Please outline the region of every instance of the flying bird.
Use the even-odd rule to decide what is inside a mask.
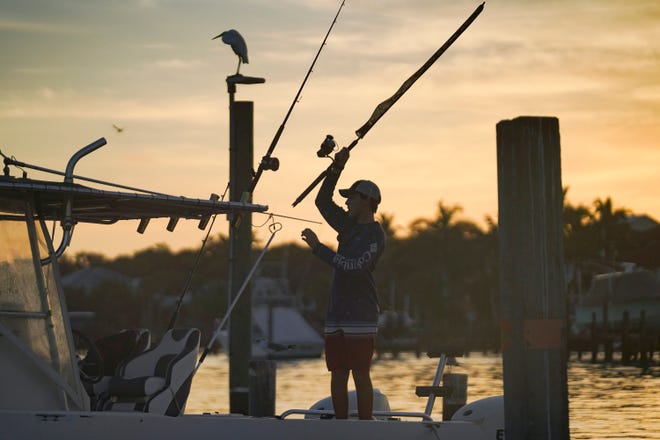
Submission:
[[[249,64],[248,60],[247,47],[245,41],[238,31],[231,29],[220,34],[213,38],[213,40],[221,37],[223,42],[230,45],[233,51],[238,57],[238,65],[236,74],[238,75],[240,69],[241,63]]]

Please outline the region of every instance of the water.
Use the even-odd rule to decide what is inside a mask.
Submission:
[[[640,368],[595,364],[572,360],[568,366],[570,434],[572,439],[660,439],[660,367],[656,366],[642,375]],[[372,381],[388,398],[392,411],[424,411],[427,399],[418,397],[413,393],[416,385],[431,385],[437,365],[437,359],[417,358],[412,354],[403,354],[397,359],[383,359],[375,361],[372,370]],[[278,361],[276,383],[276,414],[292,408],[307,409],[319,400],[329,395],[329,374],[322,359]],[[207,357],[194,379],[186,411],[190,413],[216,412],[229,413],[228,382],[228,360],[224,354]],[[450,368],[453,373],[468,373],[468,402],[502,393],[502,375],[501,358],[496,355],[474,355],[458,359],[459,365]],[[441,419],[442,403],[437,400],[433,418]]]

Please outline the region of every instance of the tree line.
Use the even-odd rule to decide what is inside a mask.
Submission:
[[[381,213],[377,217],[386,232],[387,246],[375,272],[382,311],[404,311],[414,320],[416,333],[424,344],[432,345],[433,341],[467,337],[471,349],[496,350],[499,346],[498,228],[494,218],[486,217],[483,226],[472,220],[461,217],[462,207],[438,201],[435,217],[414,219],[406,228],[397,226],[393,214]],[[219,317],[223,316],[227,307],[226,282],[227,278],[228,240],[224,234],[209,237],[192,277],[191,270],[200,249],[189,249],[173,252],[163,244],[112,259],[101,254],[84,252],[60,258],[61,272],[66,274],[88,267],[103,267],[140,281],[137,287],[116,281],[102,283],[89,292],[68,288],[66,292],[70,310],[89,310],[95,312],[97,319],[87,327],[95,337],[130,327],[147,327],[157,334],[166,328],[185,286],[189,285],[177,324],[197,326],[209,338]],[[580,271],[582,279],[567,278],[568,296],[576,294],[576,286],[588,287],[593,271],[615,270],[618,262],[627,261],[651,269],[660,268],[660,227],[638,232],[630,226],[631,213],[629,209],[615,207],[610,197],[595,200],[591,205],[573,204],[567,201],[565,189],[563,215],[565,262],[568,267],[587,266],[593,269]],[[311,254],[306,246],[292,243],[271,246],[263,261],[278,262],[286,261],[286,273],[263,273],[275,277],[284,276],[293,293],[303,299],[307,319],[318,329],[322,328],[332,270]]]

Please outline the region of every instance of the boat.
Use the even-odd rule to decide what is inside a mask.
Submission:
[[[324,340],[303,315],[295,297],[288,286],[288,281],[283,277],[276,277],[259,274],[251,279],[252,307],[252,359],[272,359],[279,360],[288,359],[319,358],[323,352]],[[224,350],[228,353],[228,333],[225,329],[218,333],[218,338]]]
[[[457,410],[451,420],[434,420],[431,414],[435,397],[447,391],[440,386],[440,379],[448,354],[441,353],[434,383],[425,389],[430,401],[425,412],[404,412],[388,411],[387,405],[379,405],[374,413],[376,420],[329,421],[333,414],[331,408],[292,409],[276,416],[260,417],[238,414],[186,414],[185,407],[198,360],[200,332],[197,328],[172,328],[154,342],[148,329],[127,329],[107,337],[103,344],[92,342],[82,334],[73,332],[57,261],[71,242],[76,224],[93,223],[110,227],[120,221],[137,221],[139,231],[153,218],[183,219],[204,223],[212,215],[267,211],[268,206],[252,203],[198,199],[136,190],[101,189],[80,184],[73,171],[79,159],[105,144],[103,138],[74,153],[68,162],[63,181],[30,179],[25,174],[14,178],[12,166],[45,170],[5,156],[3,174],[0,178],[0,351],[0,439],[135,439],[156,438],[163,440],[197,439],[349,439],[421,439],[474,440],[500,438],[503,434],[502,399],[497,397],[475,401]],[[50,222],[61,227],[62,233],[57,247]],[[87,344],[86,355],[78,355],[76,339]],[[100,352],[112,349],[112,359]]]
[[[253,337],[252,344],[252,359],[273,359],[277,360],[292,359],[315,358],[320,357],[323,351],[324,341],[295,307],[267,304],[253,305],[252,317],[253,321],[252,332]],[[227,330],[221,330],[217,336],[224,350],[227,351],[229,339]]]

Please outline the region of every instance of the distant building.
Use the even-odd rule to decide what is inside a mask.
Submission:
[[[62,277],[62,284],[65,290],[72,289],[83,292],[88,295],[100,286],[107,283],[112,282],[122,284],[133,291],[138,290],[140,283],[140,279],[129,277],[121,273],[108,268],[100,267],[90,266],[71,273]]]
[[[632,230],[636,232],[646,232],[657,228],[660,224],[651,217],[645,214],[640,215],[632,215],[627,217],[626,220]]]
[[[660,270],[660,224],[654,219],[645,214],[641,215],[628,216],[627,221],[630,228],[634,233],[638,244],[635,248],[624,250],[618,258],[633,262],[638,265],[653,270]]]
[[[579,298],[575,307],[574,332],[586,331],[591,324],[594,317],[598,323],[603,323],[605,319],[605,310],[607,310],[607,319],[610,325],[617,327],[623,322],[624,314],[628,314],[630,321],[636,325],[644,314],[647,327],[654,330],[660,330],[660,279],[651,271],[630,266],[624,271],[619,271],[595,275],[590,289]]]

